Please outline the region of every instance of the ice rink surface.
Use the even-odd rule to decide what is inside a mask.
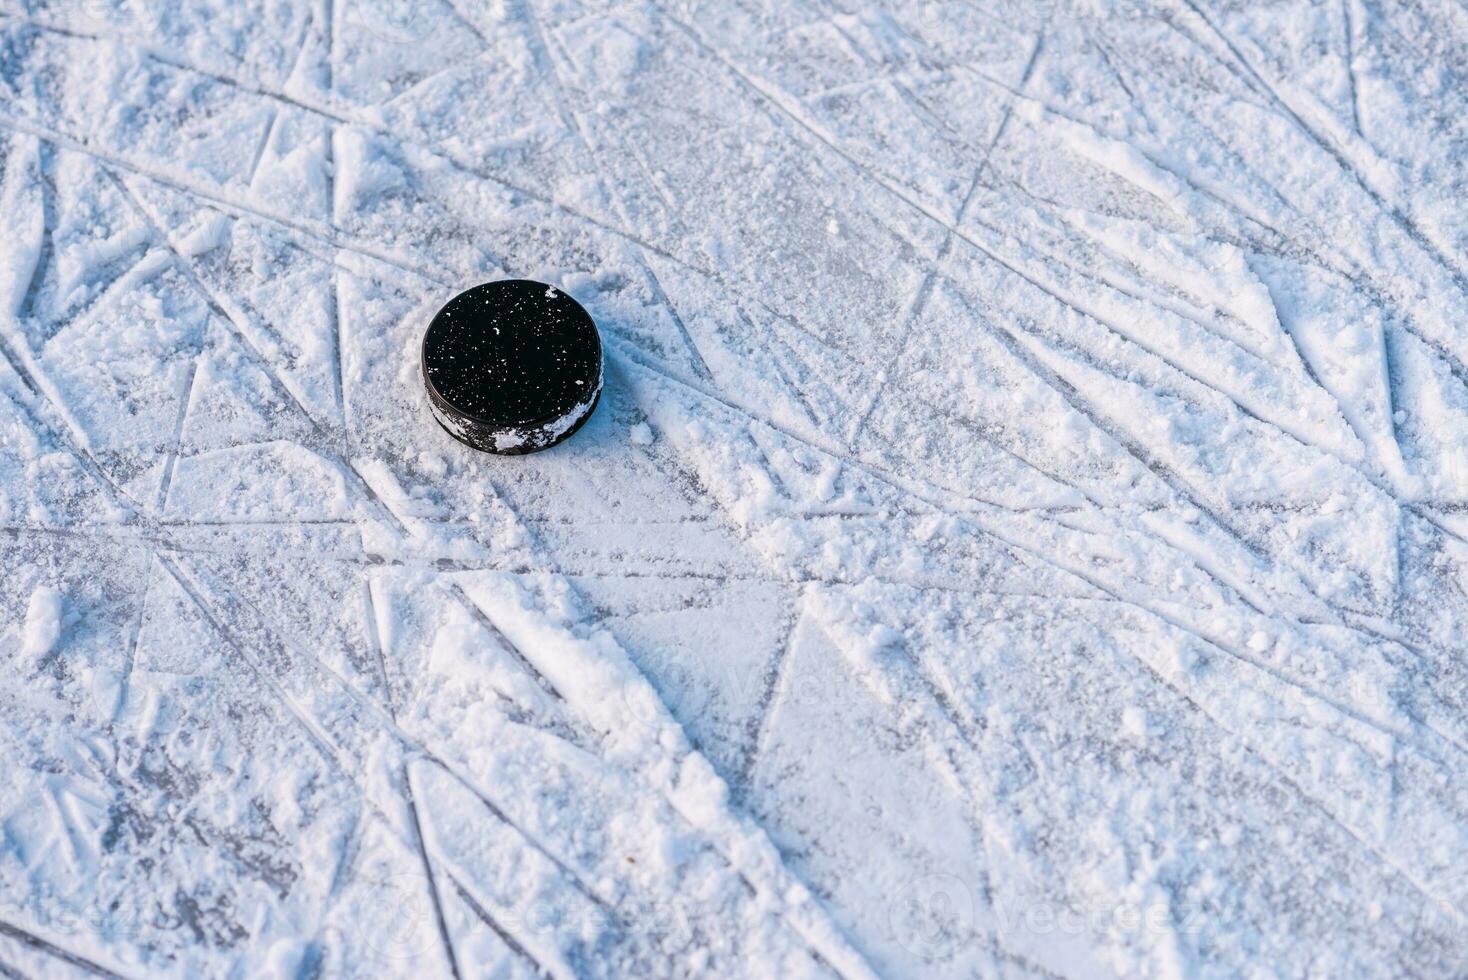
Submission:
[[[1095,0],[1007,2],[436,0],[0,0],[0,976],[293,977],[1005,977],[1464,976],[1468,954],[1468,8],[1461,0]],[[504,276],[543,279],[585,303],[604,333],[606,393],[587,428],[554,451],[507,460],[466,451],[435,426],[422,395],[417,348],[431,314],[460,288]]]

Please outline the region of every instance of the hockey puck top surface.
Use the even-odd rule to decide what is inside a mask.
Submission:
[[[578,302],[557,288],[530,280],[506,280],[479,285],[455,296],[435,315],[423,339],[422,358],[424,378],[435,417],[451,435],[474,448],[497,453],[526,453],[552,446],[574,432],[594,410],[602,386],[602,349],[595,324]]]

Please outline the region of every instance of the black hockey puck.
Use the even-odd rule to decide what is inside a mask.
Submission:
[[[454,297],[432,319],[422,343],[422,369],[431,408],[439,424],[456,439],[476,449],[497,454],[524,454],[548,448],[571,436],[595,410],[602,387],[602,349],[595,323],[580,304],[557,288],[529,280],[508,280],[481,284]]]

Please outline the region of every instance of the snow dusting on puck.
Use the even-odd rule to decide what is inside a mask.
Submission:
[[[598,402],[602,385],[602,350],[596,326],[585,309],[565,292],[532,280],[508,280],[483,284],[456,295],[435,315],[424,337],[421,363],[431,408],[439,424],[456,439],[476,449],[497,454],[524,454],[548,448],[569,437],[590,417]]]

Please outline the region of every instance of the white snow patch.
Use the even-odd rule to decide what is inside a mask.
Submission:
[[[629,440],[635,445],[644,446],[652,445],[655,437],[651,426],[645,421],[634,424],[629,430]]]
[[[41,585],[34,589],[29,600],[22,632],[22,653],[33,660],[44,659],[55,650],[62,634],[62,616],[64,601],[62,593],[53,586]]]

